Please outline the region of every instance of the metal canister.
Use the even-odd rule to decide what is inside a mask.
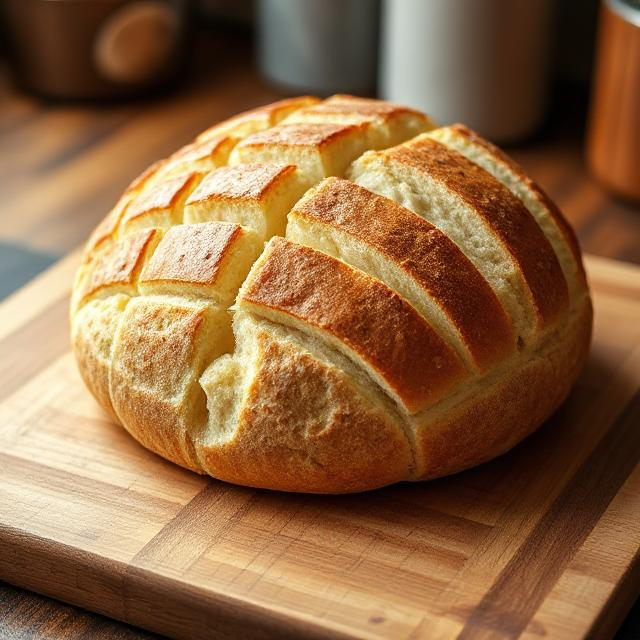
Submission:
[[[631,199],[640,200],[640,2],[636,0],[605,0],[601,7],[600,24],[587,141],[587,161],[594,175],[606,186],[616,193]]]
[[[343,92],[362,94],[370,93],[375,87],[378,13],[378,4],[376,0],[260,0],[258,4],[258,63],[262,73],[269,81],[292,90],[325,94]]]

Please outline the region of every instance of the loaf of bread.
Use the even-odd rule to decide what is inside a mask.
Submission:
[[[361,491],[404,480],[420,480],[454,473],[504,453],[539,426],[565,399],[585,360],[590,342],[592,310],[578,245],[570,226],[542,190],[507,156],[461,124],[438,128],[422,113],[380,101],[337,95],[323,101],[308,97],[286,100],[235,117],[205,131],[192,143],[150,167],[130,185],[89,239],[72,293],[72,343],[82,377],[99,403],[145,447],[188,469],[238,484],[289,491],[332,493]]]

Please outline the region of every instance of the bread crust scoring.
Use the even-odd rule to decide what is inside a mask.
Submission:
[[[168,158],[156,162],[132,182],[89,239],[75,281],[71,309],[72,344],[83,380],[101,405],[146,448],[186,468],[237,484],[281,490],[326,493],[362,491],[403,480],[421,480],[453,473],[502,454],[538,427],[566,398],[588,354],[593,314],[578,245],[570,226],[543,190],[503,153],[462,124],[438,129],[423,113],[375,100],[339,95],[323,101],[310,97],[293,98],[253,110],[214,126]]]

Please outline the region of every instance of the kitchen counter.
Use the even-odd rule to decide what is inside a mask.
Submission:
[[[114,202],[128,181],[152,162],[191,140],[202,129],[239,111],[284,97],[282,93],[265,85],[257,76],[246,36],[215,33],[199,42],[193,68],[175,92],[123,105],[55,105],[18,92],[11,84],[5,68],[0,75],[0,190],[2,194],[0,236],[0,297],[4,296],[79,245]],[[581,91],[559,89],[551,118],[543,131],[535,139],[508,150],[554,198],[577,231],[584,252],[640,263],[640,207],[616,200],[590,178],[584,166],[581,145],[586,97]],[[0,584],[0,638],[150,638],[154,635],[4,584]],[[625,624],[624,637],[639,637],[637,617],[631,616]]]

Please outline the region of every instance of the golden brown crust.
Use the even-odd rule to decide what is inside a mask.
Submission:
[[[279,101],[241,113],[213,126],[201,133],[198,137],[198,141],[206,140],[212,137],[223,135],[231,135],[242,137],[277,124],[291,113],[300,108],[319,102],[318,98],[310,96],[303,96]]]
[[[289,124],[283,123],[272,128],[255,133],[242,140],[234,149],[229,162],[233,165],[251,162],[283,163],[297,165],[300,180],[308,188],[324,177],[332,175],[343,175],[349,164],[370,146],[368,125],[356,125],[328,123],[307,123]]]
[[[569,300],[567,284],[554,251],[538,225],[523,204],[505,187],[487,172],[457,152],[428,137],[421,136],[409,142],[384,153],[389,157],[433,178],[459,197],[481,216],[516,262],[532,295],[532,301],[543,327],[551,325],[567,308]]]
[[[96,261],[86,279],[81,296],[81,303],[107,289],[115,289],[119,292],[133,293],[133,289],[146,258],[155,247],[160,237],[160,232],[156,229],[143,229],[128,236],[108,248]]]
[[[539,188],[509,160],[463,127],[455,130],[495,156],[533,193],[535,219],[507,187],[464,156],[424,136],[384,153],[404,164],[398,174],[430,184],[446,202],[466,202],[458,208],[483,220],[493,235],[478,223],[456,236],[451,217],[443,227],[462,245],[473,240],[491,242],[491,251],[471,251],[475,267],[444,233],[410,211],[343,180],[330,180],[299,203],[291,219],[314,221],[300,230],[300,242],[307,242],[306,229],[327,234],[320,251],[275,237],[255,264],[264,239],[284,231],[286,215],[306,187],[329,175],[344,175],[347,165],[366,149],[383,148],[429,127],[427,118],[408,109],[351,96],[335,96],[307,112],[327,118],[323,123],[279,124],[293,112],[320,102],[310,98],[291,99],[240,115],[205,132],[199,139],[141,173],[90,238],[72,295],[72,343],[83,379],[93,394],[144,446],[187,468],[233,482],[274,489],[336,493],[365,490],[401,480],[440,476],[476,464],[506,450],[537,427],[566,395],[588,351],[591,317],[587,288],[579,281],[569,296],[556,253],[575,284],[571,255],[580,263],[579,249],[562,216]],[[520,325],[546,328],[514,351],[512,330],[498,297]],[[260,160],[267,163],[214,169],[194,194],[185,216],[185,202],[206,170],[227,160],[231,163]],[[535,220],[551,225],[554,219],[553,249]],[[355,252],[368,249],[376,260],[358,262]],[[254,264],[235,305],[229,308],[250,266]],[[501,263],[495,277],[484,256]],[[334,249],[337,241],[354,248],[352,252]],[[236,347],[230,325],[235,313]],[[394,178],[381,170],[382,181]]]
[[[296,166],[289,164],[249,163],[220,168],[209,173],[186,201],[184,211],[184,223],[195,223],[209,221],[226,221],[235,222],[256,232],[263,242],[273,235],[283,235],[286,225],[286,216],[294,202],[302,195],[305,185]]]
[[[345,95],[335,95],[322,102],[297,110],[283,122],[283,125],[306,123],[328,123],[338,125],[355,125],[360,127],[360,133],[367,141],[366,147],[373,149],[382,149],[395,145],[434,128],[434,124],[426,115],[405,107],[372,99],[361,98]]]
[[[249,276],[238,296],[237,305],[262,315],[273,311],[304,323],[333,337],[355,357],[365,363],[410,413],[414,413],[436,400],[464,376],[464,367],[456,354],[443,341],[411,305],[380,282],[323,253],[275,237],[270,242]]]
[[[485,149],[527,185],[533,195],[547,210],[559,228],[566,242],[569,246],[584,279],[585,276],[580,248],[574,231],[560,211],[558,207],[537,183],[525,173],[521,166],[500,149],[480,136],[474,131],[464,125],[458,123],[450,126],[453,130],[473,143]]]
[[[191,192],[201,175],[197,172],[188,172],[167,178],[157,183],[134,198],[127,208],[122,220],[125,225],[130,222],[165,210],[170,220],[174,224],[180,221],[175,216],[179,203]]]
[[[519,362],[506,371],[491,385],[484,386],[472,397],[451,408],[435,419],[427,415],[417,422],[418,475],[413,479],[427,479],[452,474],[486,461],[509,450],[541,425],[562,403],[574,384],[586,360],[591,339],[592,311],[590,300],[585,297],[576,319],[546,349]]]
[[[222,163],[226,161],[226,157],[215,158],[217,154],[223,150],[230,139],[229,136],[219,136],[202,142],[191,143],[183,147],[169,157],[169,162],[173,162],[178,161],[182,162],[197,161],[205,159],[214,159],[218,160]]]
[[[195,224],[180,225],[170,228],[146,265],[139,279],[139,290],[142,295],[163,295],[205,299],[222,308],[227,308],[233,301],[241,284],[263,247],[259,237],[255,231],[230,222],[215,221]]]
[[[218,342],[209,339],[210,326],[221,319],[207,303],[137,297],[131,300],[124,311],[114,343],[110,379],[111,400],[116,414],[127,430],[146,447],[178,464],[194,470],[200,470],[194,452],[191,434],[203,428],[206,420],[206,402],[197,380],[207,363],[230,347],[230,326]]]
[[[213,222],[194,225],[180,225],[170,228],[164,236],[140,276],[140,283],[160,281],[206,285],[213,285],[218,278],[223,261],[228,255],[233,244],[242,233],[240,226],[236,224],[223,222]]]
[[[340,369],[319,360],[295,344],[278,340],[264,329],[254,337],[256,355],[250,365],[252,374],[244,389],[236,430],[231,438],[222,442],[200,442],[197,446],[198,455],[205,471],[217,478],[246,485],[289,491],[336,493],[367,490],[408,478],[413,466],[413,455],[402,427],[391,419],[380,405],[373,405],[362,397],[352,379]]]
[[[327,123],[301,123],[297,124],[283,124],[251,135],[241,141],[236,147],[240,150],[249,147],[259,147],[272,146],[285,147],[298,146],[322,148],[342,138],[348,137],[363,128],[356,125],[346,125]]]
[[[416,119],[424,121],[425,125],[431,121],[423,114],[407,107],[372,99],[360,98],[342,94],[331,97],[324,101],[299,110],[292,116],[300,121],[313,121],[314,116],[338,116],[342,119],[348,120],[355,124],[361,124],[369,122],[387,122],[392,119],[410,115]]]
[[[117,294],[104,299],[92,300],[76,313],[72,321],[72,331],[71,342],[78,364],[81,376],[86,385],[103,408],[113,417],[117,419],[111,401],[109,383],[109,372],[111,364],[112,344],[123,311],[130,299],[127,294]]]
[[[229,155],[238,140],[228,136],[218,136],[203,141],[187,144],[169,157],[162,166],[162,173],[172,173],[184,170],[192,170],[207,171],[223,165],[227,162]]]
[[[358,97],[345,94],[336,94],[321,102],[297,110],[285,122],[313,122],[315,117],[319,116],[318,122],[324,121],[331,122],[331,116],[337,116],[341,122],[350,122],[354,124],[360,124],[368,122],[388,122],[395,119],[410,117],[418,121],[423,122],[425,126],[433,126],[430,118],[423,113],[405,106],[369,98]]]
[[[486,281],[459,248],[444,234],[424,219],[390,200],[377,195],[347,180],[329,177],[297,203],[290,216],[310,218],[335,227],[363,241],[393,262],[433,297],[460,333],[463,341],[478,366],[484,368],[505,357],[514,349],[515,340],[511,324],[497,297]]]
[[[238,200],[262,200],[268,192],[286,177],[294,173],[296,169],[294,165],[282,164],[249,163],[241,165],[225,167],[208,173],[202,181],[186,201],[187,205],[198,202],[221,199]]]

